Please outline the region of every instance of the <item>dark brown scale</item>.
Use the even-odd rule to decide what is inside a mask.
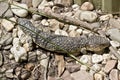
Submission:
[[[30,21],[26,19],[20,19],[22,18],[18,19],[18,24],[20,24],[20,27],[23,31],[24,32],[32,37],[35,43],[39,45],[41,47],[47,50],[61,53],[68,53],[66,52],[74,53],[78,53],[80,52],[82,48],[86,48],[87,50],[94,51],[98,51],[98,49],[103,49],[109,46],[109,42],[106,38],[99,36],[93,36],[95,35],[88,37],[69,37],[60,35],[56,35],[45,33],[47,32],[41,32],[43,31],[39,30],[33,26],[33,25]]]

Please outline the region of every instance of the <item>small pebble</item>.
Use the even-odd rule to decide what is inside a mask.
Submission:
[[[44,19],[41,21],[42,25],[49,26],[49,24],[47,20],[45,19]]]
[[[77,29],[76,32],[79,32],[77,33],[82,34],[83,29],[82,31],[82,29]]]
[[[98,18],[97,13],[90,11],[82,11],[80,14],[79,19],[83,21],[94,22],[95,20],[96,22],[97,16]]]
[[[31,75],[30,71],[23,69],[21,72],[20,76],[22,80],[27,80],[30,76]]]
[[[10,69],[5,72],[6,77],[11,78],[15,77],[14,76],[13,73],[13,69]]]
[[[87,64],[87,63],[91,63],[91,56],[89,55],[83,55],[80,59],[81,62]]]
[[[32,16],[33,20],[37,21],[35,20],[41,20],[42,18],[42,16],[40,15],[35,14]]]
[[[18,45],[19,46],[13,46],[10,50],[11,52],[14,56],[16,62],[19,62],[22,57],[26,57],[27,55],[26,50],[22,47]]]
[[[60,28],[61,23],[54,19],[53,19],[49,20],[50,27],[49,25],[50,29],[50,30],[55,31]]]
[[[9,4],[5,2],[1,1],[0,4],[0,15],[1,17],[8,8],[9,8]]]
[[[26,4],[23,4],[23,3],[21,4],[21,3],[14,2],[15,5],[11,5],[11,9],[14,14],[20,17],[26,17],[28,15],[28,11],[26,10],[25,9],[28,9],[28,6]],[[17,7],[17,6],[20,6],[20,7]],[[25,9],[22,9],[22,8],[25,8]],[[17,5],[16,7],[15,5]],[[19,8],[22,7],[22,8]]]
[[[68,33],[65,31],[58,29],[55,31],[56,36],[57,35],[61,35],[68,36]]]
[[[32,7],[32,0],[22,0],[21,3],[27,4],[28,7]],[[36,1],[37,0],[35,0],[35,1]]]
[[[109,54],[103,54],[103,60],[102,64],[106,64],[108,60],[112,59],[111,58],[111,55]]]
[[[110,41],[110,43],[113,47],[118,48],[120,45],[120,43],[116,41]]]
[[[101,64],[95,64],[90,68],[92,69],[96,72],[99,72],[101,70],[102,66]]]
[[[119,80],[119,76],[117,75],[119,75],[119,71],[116,69],[112,69],[109,75],[110,80]]]
[[[3,19],[1,24],[2,24],[4,28],[8,31],[11,31],[14,27],[15,24],[5,19]],[[10,20],[14,21],[15,22],[16,22],[15,18],[10,18]]]
[[[48,63],[49,59],[48,61],[49,57],[48,58],[46,54],[42,54],[41,57],[42,61],[41,59],[40,64],[46,68],[47,68],[48,64]]]
[[[72,4],[72,8],[74,11],[78,11],[80,8],[80,6],[76,4],[74,4],[73,6]]]
[[[90,34],[90,31],[86,30],[83,30],[82,33],[85,34]]]
[[[32,6],[36,8],[37,6],[38,8],[38,5],[44,0],[32,0]]]
[[[77,28],[77,26],[71,25],[69,27],[69,31],[76,30]]]
[[[120,30],[117,28],[111,28],[113,29],[108,29],[107,32],[108,35],[110,35],[110,37],[112,40],[120,42],[120,37],[118,37],[120,34]]]
[[[45,7],[48,2],[46,0],[42,0],[42,2],[40,2],[39,6],[38,4],[38,9],[44,9]]]
[[[92,56],[92,63],[98,63],[103,61],[103,59],[102,55],[94,54]]]
[[[81,6],[81,10],[89,11],[94,9],[94,7],[92,3],[90,2],[84,2]]]
[[[85,65],[81,65],[80,67],[80,71],[81,70],[87,71],[88,69],[89,68]]]
[[[94,75],[94,79],[97,80],[104,80],[104,76],[102,74],[96,73]]]
[[[111,72],[109,71],[112,70],[115,66],[117,62],[116,60],[111,60],[107,61],[107,62],[104,68],[104,72],[109,73],[107,72]]]
[[[111,19],[109,18],[113,18],[113,15],[111,14],[106,14],[108,15],[103,15],[99,17],[100,21],[105,21]]]
[[[73,30],[69,32],[69,36],[72,37],[78,37],[79,36],[79,32],[78,34],[75,30]]]
[[[81,70],[79,71],[78,71],[74,73],[71,74],[71,75],[73,78],[73,80],[94,80],[92,75],[90,75],[87,71]]]

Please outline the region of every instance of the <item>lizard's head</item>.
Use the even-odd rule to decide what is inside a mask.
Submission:
[[[100,51],[109,46],[110,44],[109,40],[107,38],[99,36],[90,36],[89,38],[88,36],[88,41],[87,50],[92,51],[96,51],[94,52]]]

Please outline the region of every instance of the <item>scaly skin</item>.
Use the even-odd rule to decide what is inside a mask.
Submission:
[[[95,36],[95,35],[88,37],[70,37],[59,35],[49,34],[45,32],[43,32],[40,30],[39,30],[33,26],[33,25],[29,20],[20,18],[18,20],[18,24],[21,25],[20,27],[23,31],[25,33],[32,37],[35,43],[41,47],[47,50],[60,53],[67,53],[67,52],[75,54],[73,53],[80,53],[81,49],[84,48],[87,50],[94,51],[98,51],[102,50],[107,47],[108,47],[110,43],[109,42],[106,38],[99,36]]]

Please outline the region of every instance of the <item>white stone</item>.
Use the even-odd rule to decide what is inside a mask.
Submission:
[[[42,61],[41,59],[40,64],[46,68],[47,68],[48,64],[48,58],[46,54],[42,54],[41,57]]]
[[[80,9],[80,6],[76,4],[74,4],[73,6],[72,4],[72,8],[75,12],[76,11]]]
[[[100,21],[101,21],[110,20],[108,19],[113,18],[113,15],[112,14],[106,14],[108,15],[103,15],[99,17]]]
[[[65,31],[58,29],[55,31],[56,36],[57,35],[61,35],[68,36],[68,33]]]
[[[70,31],[69,36],[72,37],[79,37],[79,32],[78,34],[75,30],[71,30],[73,31]]]
[[[24,47],[26,51],[30,51],[30,48],[28,47],[30,47],[29,44],[30,43],[26,43],[22,46]]]
[[[49,2],[44,5],[46,6],[54,6],[54,5],[53,1],[49,1]]]
[[[103,59],[102,55],[94,54],[92,56],[92,63],[98,63],[103,61]]]
[[[82,31],[82,29],[77,29],[76,32],[79,32],[77,33],[82,34],[83,29]]]
[[[81,31],[84,33],[82,34],[88,34],[92,31],[85,30]]]
[[[42,19],[42,16],[41,15],[33,14],[32,19],[34,20],[38,20]]]
[[[21,43],[25,43],[27,37],[26,36],[24,32],[19,28],[18,29],[18,36],[20,40]]]
[[[26,4],[20,4],[20,3],[14,2],[15,5],[11,5],[11,9],[14,14],[20,17],[26,17],[28,15],[28,11],[26,10],[25,9],[28,9],[28,6]],[[16,5],[16,6],[15,5]],[[21,8],[20,8],[21,7]],[[24,9],[23,9],[24,8]]]
[[[49,26],[49,24],[47,20],[45,19],[44,18],[41,22],[43,25],[48,26]]]
[[[104,80],[104,76],[102,74],[96,73],[94,75],[94,79],[97,80]]]
[[[20,45],[20,41],[19,38],[14,38],[13,41],[13,45],[16,46]]]
[[[103,65],[98,64],[94,64],[91,68],[92,69],[96,72],[100,71],[102,66]]]
[[[5,19],[3,19],[1,23],[3,26],[7,31],[11,31],[14,27],[15,23],[12,23],[12,22]],[[15,18],[10,18],[10,20],[14,21],[15,22],[16,22]]]
[[[106,64],[109,59],[110,61],[111,55],[109,54],[103,54],[103,60],[102,64]]]
[[[13,37],[15,38],[17,35],[17,29],[13,29],[12,36]]]
[[[87,71],[88,67],[84,65],[81,65],[80,70],[82,70]]]
[[[81,10],[84,10],[89,11],[94,9],[94,7],[92,3],[90,2],[84,2],[81,6]]]
[[[69,31],[76,30],[77,28],[77,26],[71,25],[69,27]]]
[[[32,3],[33,7],[37,7],[42,1],[43,0],[32,0]]]
[[[18,45],[19,46],[13,46],[10,50],[11,52],[14,56],[16,62],[19,62],[22,56],[23,57],[24,56],[25,57],[27,53],[26,54],[26,50],[22,47]]]
[[[91,56],[89,55],[83,55],[80,59],[81,62],[87,64],[87,63],[91,63]]]
[[[46,5],[47,4],[49,3],[45,0],[42,0],[41,4],[38,6],[38,9],[44,9]]]
[[[98,17],[96,12],[88,11],[82,11],[80,14],[80,15],[79,19],[85,21],[92,22],[96,21],[97,17]]]
[[[120,43],[116,41],[110,41],[110,44],[114,47],[116,48],[120,46]]]

